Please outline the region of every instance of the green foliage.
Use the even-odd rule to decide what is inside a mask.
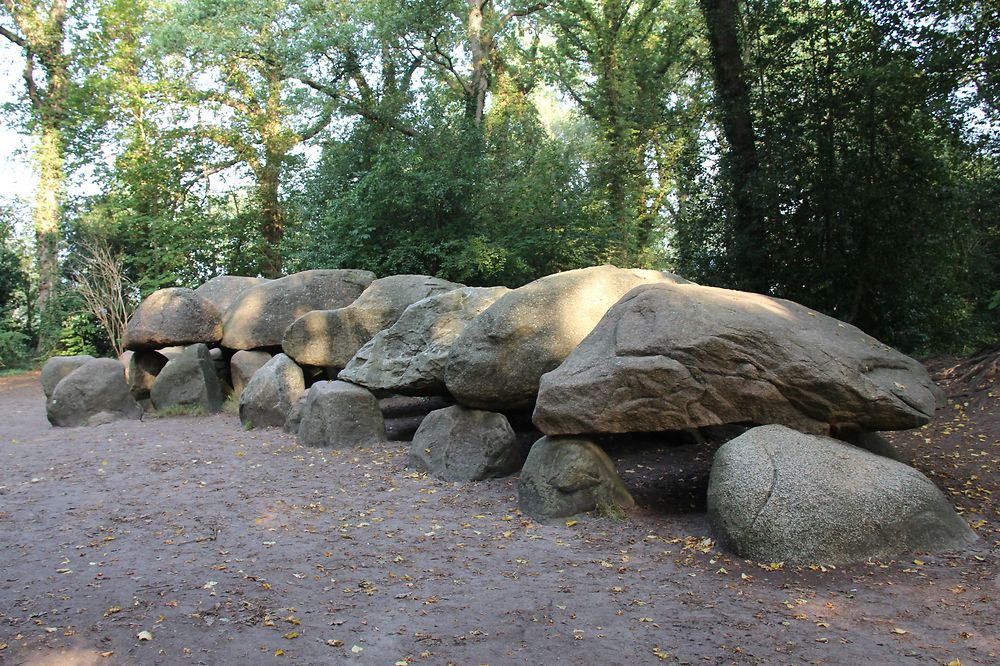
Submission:
[[[973,287],[965,273],[975,261],[984,230],[996,226],[996,212],[978,205],[984,183],[963,177],[976,153],[955,130],[939,101],[948,88],[940,78],[928,76],[918,55],[894,42],[891,30],[859,2],[833,3],[812,2],[793,5],[750,2],[746,33],[759,161],[752,197],[764,216],[764,236],[752,240],[766,259],[770,290],[853,323],[876,336],[910,351],[958,346],[970,336],[981,297],[973,293],[998,284],[984,264],[981,284]],[[722,285],[743,284],[756,267],[743,263],[734,254],[738,238],[724,181],[702,175],[694,182],[698,205],[689,207],[673,241],[679,269],[692,278]]]

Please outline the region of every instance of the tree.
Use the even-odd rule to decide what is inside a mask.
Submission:
[[[259,268],[266,277],[279,277],[283,271],[280,246],[286,224],[286,212],[280,196],[283,170],[293,149],[315,136],[331,122],[331,106],[299,84],[297,74],[303,70],[303,53],[296,45],[299,32],[314,3],[279,0],[189,0],[179,3],[170,23],[163,29],[165,52],[179,56],[178,84],[190,90],[190,101],[197,106],[195,135],[220,147],[225,154],[201,170],[205,177],[241,164],[247,166],[254,178],[264,255]]]
[[[688,3],[659,0],[566,0],[553,9],[550,20],[557,37],[546,59],[550,77],[596,125],[601,145],[593,175],[593,190],[602,191],[610,224],[616,229],[617,245],[611,259],[626,265],[644,263],[659,239],[656,232],[668,202],[666,196],[672,185],[671,171],[678,144],[691,140],[685,129],[693,122],[685,107],[698,99],[678,92],[698,94],[688,81],[693,77],[695,31]]]
[[[55,291],[59,273],[58,259],[61,209],[65,176],[66,133],[69,127],[71,87],[70,56],[67,52],[67,0],[51,0],[45,4],[26,0],[3,0],[0,28],[0,35],[21,48],[23,56],[23,79],[31,116],[30,129],[37,138],[36,157],[39,176],[33,211],[39,281],[36,295],[38,312],[44,313]],[[44,349],[50,342],[39,337],[39,350]]]

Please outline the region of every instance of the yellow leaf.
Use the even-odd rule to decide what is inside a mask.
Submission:
[[[671,655],[667,652],[663,650],[658,646],[655,646],[652,650],[653,654],[658,657],[661,661],[669,659]]]
[[[918,566],[922,566],[926,563],[923,561],[918,559],[914,559],[912,563]]]
[[[274,656],[282,656],[285,654],[283,649],[276,649],[274,653]]]
[[[121,612],[123,608],[119,606],[113,606],[108,609],[104,614],[105,617]]]
[[[105,651],[107,652],[102,652],[98,654],[103,658],[108,658],[112,656],[113,656],[114,652],[112,651]]]
[[[572,520],[567,520],[566,519],[565,524],[567,527],[571,527],[575,526],[578,522],[579,521],[575,520],[570,519]]]
[[[897,627],[896,627],[892,629],[892,633],[899,635],[904,635],[908,633],[908,631]]]
[[[283,638],[291,640],[291,639],[295,639],[299,637],[300,636],[299,632],[293,631],[283,634]]]
[[[145,630],[138,633],[137,636],[138,640],[143,641],[151,641],[153,638],[152,634],[149,631]]]

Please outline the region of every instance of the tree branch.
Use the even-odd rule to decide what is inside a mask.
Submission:
[[[505,26],[509,21],[516,17],[523,17],[548,8],[551,3],[548,1],[544,1],[519,9],[510,10],[502,16],[499,23],[501,27]]]
[[[24,48],[28,48],[28,43],[24,38],[9,30],[0,25],[0,35],[6,38],[18,46]]]

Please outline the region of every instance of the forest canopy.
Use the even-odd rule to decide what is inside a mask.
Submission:
[[[960,351],[1000,337],[1000,7],[977,0],[795,0],[297,0],[1,0],[0,35],[20,57],[21,86],[1,121],[32,138],[38,190],[21,200],[0,201],[0,365],[55,353],[108,352],[113,346],[83,302],[80,289],[115,266],[132,302],[164,286],[195,286],[220,273],[275,277],[308,268],[353,267],[379,274],[421,273],[475,285],[517,286],[556,271],[603,263],[670,270],[699,282],[789,298],[846,321],[911,353]]]

